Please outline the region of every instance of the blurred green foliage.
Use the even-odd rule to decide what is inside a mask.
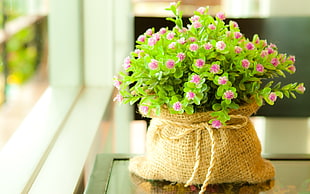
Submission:
[[[7,59],[8,71],[8,84],[19,84],[23,83],[33,76],[35,72],[37,66],[36,61],[37,53],[37,49],[35,41],[35,30],[33,25],[24,29],[19,32],[9,39],[6,44]]]
[[[23,29],[9,38],[3,46],[1,52],[6,51],[6,56],[5,60],[1,54],[1,60],[2,62],[0,66],[0,74],[4,71],[3,63],[7,64],[7,84],[21,84],[23,83],[33,76],[36,70],[38,53],[36,39],[36,24]],[[11,1],[4,0],[2,5],[0,5],[0,26],[4,27],[3,26],[4,19],[6,23],[12,21],[17,18],[24,15],[20,12],[18,6],[10,2]]]

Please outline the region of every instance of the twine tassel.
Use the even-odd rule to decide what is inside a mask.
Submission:
[[[199,194],[203,194],[206,190],[207,187],[209,183],[208,183],[211,177],[211,175],[215,162],[215,142],[214,138],[213,129],[209,127],[206,127],[208,130],[210,136],[211,142],[211,154],[210,165],[208,169],[208,174],[207,172],[206,178],[203,184],[199,193]]]
[[[196,160],[193,171],[191,178],[189,179],[185,185],[185,187],[188,187],[192,182],[196,175],[197,174],[200,162],[200,154],[202,134],[202,129],[198,129],[200,130],[197,130],[196,145],[195,149],[196,151]]]

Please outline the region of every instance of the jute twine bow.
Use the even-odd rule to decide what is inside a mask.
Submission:
[[[164,126],[171,125],[175,127],[186,129],[185,131],[172,137],[167,136],[162,134],[159,129],[158,134],[161,138],[168,140],[176,140],[181,139],[190,134],[196,132],[195,160],[195,163],[192,174],[189,180],[186,182],[185,187],[191,185],[197,173],[199,168],[201,155],[200,155],[202,136],[202,131],[206,129],[209,134],[211,142],[211,155],[210,162],[207,173],[199,194],[203,194],[205,192],[211,178],[213,168],[216,162],[216,143],[214,133],[217,129],[212,127],[208,122],[194,123],[182,123],[161,119],[159,125],[160,126]],[[246,126],[250,119],[246,116],[240,115],[230,115],[230,119],[242,119],[242,122],[238,122],[241,124],[233,124],[221,127],[220,129],[238,129]]]

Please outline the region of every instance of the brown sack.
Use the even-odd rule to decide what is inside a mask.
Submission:
[[[129,165],[129,171],[145,179],[152,180],[165,180],[173,182],[186,183],[187,185],[196,184],[203,184],[205,188],[207,184],[230,183],[239,183],[243,182],[254,183],[260,183],[274,178],[274,167],[269,161],[265,160],[261,157],[261,146],[252,122],[249,120],[249,116],[256,112],[258,108],[255,104],[250,104],[239,108],[230,112],[231,120],[227,125],[219,129],[212,128],[207,122],[213,117],[209,116],[211,112],[195,113],[191,115],[185,114],[170,114],[168,110],[162,108],[160,116],[152,114],[152,119],[147,134],[147,152],[145,156],[138,156],[131,159]]]

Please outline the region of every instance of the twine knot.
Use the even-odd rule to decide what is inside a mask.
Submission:
[[[246,126],[250,119],[246,116],[240,115],[230,115],[231,121],[227,123],[227,125],[222,127],[218,129],[212,127],[208,122],[190,123],[181,123],[163,119],[157,120],[159,128],[157,129],[162,129],[163,127],[168,125],[171,126],[185,129],[183,132],[174,136],[168,136],[161,133],[161,130],[158,130],[158,134],[160,138],[172,141],[172,140],[176,140],[181,139],[192,133],[196,134],[195,158],[195,163],[191,177],[188,180],[185,185],[185,187],[191,185],[198,171],[200,163],[201,157],[200,152],[201,154],[201,148],[202,134],[203,130],[207,130],[209,134],[211,142],[211,152],[210,161],[207,173],[199,194],[201,194],[205,192],[211,178],[213,168],[216,162],[216,141],[214,133],[218,130],[234,129],[238,129]]]

